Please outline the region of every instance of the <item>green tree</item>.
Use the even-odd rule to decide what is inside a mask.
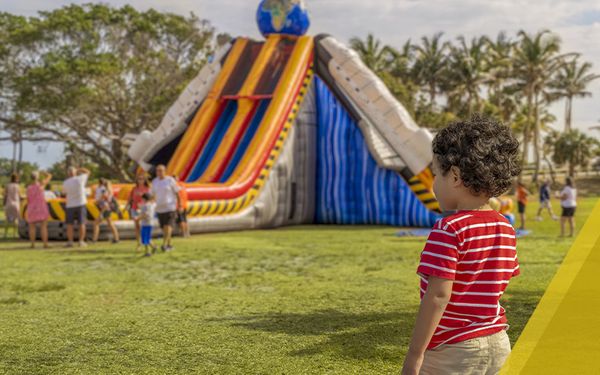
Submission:
[[[375,38],[373,34],[369,33],[365,39],[365,40],[355,37],[350,39],[350,47],[357,52],[359,56],[366,66],[378,75],[389,70],[390,67],[394,58],[390,47],[383,45],[381,41]]]
[[[473,38],[468,45],[465,39],[461,35],[458,39],[458,46],[451,45],[450,49],[443,87],[447,94],[448,98],[449,108],[462,116],[470,117],[475,112],[481,112],[483,108],[482,87],[486,81],[487,77],[487,67],[485,38]]]
[[[449,42],[442,42],[443,33],[435,33],[431,39],[425,36],[421,38],[421,45],[417,45],[413,46],[416,53],[413,69],[416,80],[424,89],[427,93],[429,97],[429,106],[435,107],[436,96],[443,81],[446,73],[447,57],[446,53],[450,46]]]
[[[590,137],[576,129],[559,134],[556,132],[551,133],[546,139],[546,144],[552,145],[552,159],[556,164],[561,165],[567,164],[568,168],[568,172],[570,176],[575,176],[575,167],[587,167],[591,159],[598,154],[598,150],[600,143],[596,138]]]
[[[108,172],[115,178],[127,179],[130,162],[125,152],[122,140],[127,133],[137,133],[144,129],[154,129],[186,83],[194,76],[212,51],[214,43],[213,30],[207,22],[199,19],[193,14],[187,17],[151,10],[140,12],[129,6],[114,8],[100,4],[71,5],[48,12],[40,12],[40,17],[28,19],[21,27],[14,29],[9,38],[10,47],[22,51],[17,59],[22,69],[12,80],[16,112],[22,115],[32,131],[69,144],[80,154],[95,162],[101,169]]]
[[[518,83],[518,87],[522,89],[525,97],[528,111],[523,140],[523,164],[528,160],[530,135],[528,127],[533,125],[533,142],[535,169],[533,178],[536,182],[540,167],[541,155],[539,113],[544,93],[547,89],[555,73],[562,64],[564,56],[560,54],[560,40],[557,35],[551,34],[547,29],[531,35],[523,31],[518,32],[519,39],[514,52],[513,71],[514,77]]]
[[[505,123],[510,123],[513,116],[518,105],[518,95],[519,91],[511,87],[513,63],[513,54],[515,42],[503,32],[499,32],[495,40],[493,40],[485,36],[483,38],[487,47],[485,56],[487,68],[485,82],[488,87],[488,96],[490,104],[496,107],[496,116]]]
[[[592,96],[591,92],[586,90],[588,85],[593,81],[600,78],[600,75],[591,73],[592,64],[588,62],[580,63],[575,58],[561,65],[556,75],[555,80],[551,83],[551,87],[556,90],[550,95],[556,98],[565,98],[565,120],[564,131],[567,132],[571,130],[572,120],[572,103],[574,98],[582,98]]]
[[[0,185],[4,185],[9,182],[9,176],[14,172],[11,159],[4,158],[0,158]],[[37,164],[24,161],[21,164],[21,169],[19,173],[21,179],[21,183],[28,184],[31,180],[31,176],[32,172],[40,170]]]

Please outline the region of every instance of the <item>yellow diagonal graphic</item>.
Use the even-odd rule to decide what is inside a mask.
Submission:
[[[502,374],[600,374],[600,363],[597,358],[600,353],[600,282],[598,278],[600,263],[600,202],[598,202],[562,263],[517,342],[501,373]]]

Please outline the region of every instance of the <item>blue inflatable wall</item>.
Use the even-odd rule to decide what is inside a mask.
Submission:
[[[441,216],[429,210],[418,200],[402,177],[396,172],[380,168],[370,154],[360,129],[323,81],[315,77],[315,83],[317,98],[317,157],[316,222],[326,224],[374,224],[416,227],[431,227]]]

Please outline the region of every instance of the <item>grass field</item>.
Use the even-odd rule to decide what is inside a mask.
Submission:
[[[175,252],[144,259],[134,255],[131,241],[115,245],[99,244],[82,251],[62,249],[58,243],[51,250],[26,250],[27,243],[0,242],[0,274],[0,372],[30,374],[170,373],[311,374],[319,373],[360,374],[398,373],[408,344],[418,304],[418,281],[415,270],[424,238],[395,238],[396,228],[379,227],[305,226],[274,230],[202,235],[187,240],[177,239]],[[558,224],[546,218],[543,222],[531,222],[532,235],[517,242],[522,274],[514,279],[503,298],[511,326],[509,334],[514,343],[572,242],[558,237]],[[581,225],[595,204],[596,198],[580,199],[578,221]],[[533,204],[528,209],[532,218],[537,205]]]

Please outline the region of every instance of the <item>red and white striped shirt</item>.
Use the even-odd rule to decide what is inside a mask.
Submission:
[[[427,349],[431,349],[443,344],[449,344],[495,333],[508,328],[505,310],[500,306],[499,301],[511,278],[519,274],[519,268],[516,251],[516,240],[515,231],[507,219],[494,210],[484,211],[462,211],[439,220],[434,226],[423,250],[417,272],[421,276],[420,287],[422,299],[427,287],[429,276],[453,280],[452,295]]]

